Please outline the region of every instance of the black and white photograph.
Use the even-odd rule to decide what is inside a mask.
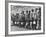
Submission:
[[[41,7],[37,6],[39,7],[35,6],[37,7],[33,6],[17,6],[11,5],[11,31],[17,31],[30,30],[41,30]]]
[[[43,5],[41,4],[35,4],[23,3],[8,3],[8,34],[26,34],[31,33],[29,34],[36,33],[43,33]]]

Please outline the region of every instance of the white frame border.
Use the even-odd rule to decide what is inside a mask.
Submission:
[[[33,33],[41,33],[42,32],[43,34],[43,5],[41,4],[29,4],[17,3],[8,3],[8,34],[22,34]],[[10,10],[11,6],[12,5],[18,6],[16,5],[25,6],[40,6],[41,8],[41,30],[37,30],[31,31],[33,30],[27,31],[11,31],[11,25],[10,27],[11,24],[10,23],[11,19],[10,21],[11,17],[10,19],[11,13],[10,15],[11,11],[10,12],[11,8]]]

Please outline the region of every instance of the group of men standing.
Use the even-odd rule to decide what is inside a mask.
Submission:
[[[32,9],[32,11],[28,11],[28,10],[26,10],[26,13],[24,13],[24,11],[21,12],[20,14],[18,13],[16,14],[16,16],[13,15],[13,16],[11,16],[12,20],[13,21],[14,25],[17,25],[21,27],[24,27],[28,29],[37,29],[36,27],[37,27],[37,23],[39,27],[39,22],[40,22],[40,19],[39,19],[39,14],[37,14],[36,12],[34,12],[34,9]],[[16,24],[15,24],[16,21]],[[14,18],[13,17],[14,16]],[[17,23],[19,23],[17,24]],[[39,11],[40,12],[40,11]],[[33,12],[34,12],[34,13]],[[37,15],[38,15],[38,16]],[[38,17],[38,18],[37,17]]]

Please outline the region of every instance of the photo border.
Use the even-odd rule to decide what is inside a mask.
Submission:
[[[5,36],[17,36],[28,35],[36,35],[41,34],[45,34],[45,3],[41,2],[30,2],[18,1],[10,1],[6,0],[5,3]],[[32,33],[24,34],[19,34],[9,35],[8,32],[8,3],[21,3],[32,4],[42,4],[43,6],[43,33],[34,33],[30,34]]]

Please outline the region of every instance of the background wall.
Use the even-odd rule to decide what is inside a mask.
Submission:
[[[0,34],[1,36],[0,37],[3,36],[1,37],[6,37],[4,36],[5,34],[5,0],[0,0]],[[45,30],[45,34],[43,35],[44,34],[40,35],[31,35],[19,36],[11,36],[14,37],[46,37],[46,28]],[[17,1],[23,1],[34,2],[44,2],[45,4],[45,15],[46,13],[46,0],[16,0]],[[45,23],[46,21],[46,14],[45,16]],[[46,22],[45,24],[45,29],[46,27]],[[13,0],[11,0],[11,1],[12,1]],[[10,37],[10,36],[9,35],[9,37]],[[14,0],[14,1],[15,1],[15,0]]]

